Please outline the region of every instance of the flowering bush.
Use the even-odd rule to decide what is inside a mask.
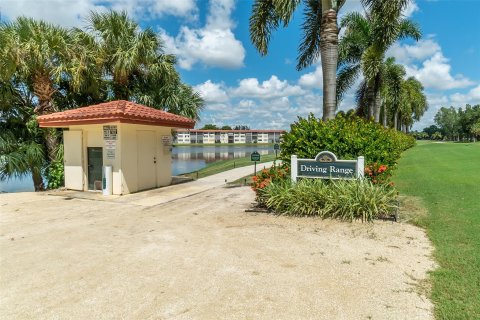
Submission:
[[[258,197],[259,194],[259,190],[261,190],[268,186],[271,182],[276,181],[283,180],[287,178],[289,174],[289,167],[284,164],[279,166],[274,165],[268,169],[264,169],[259,173],[252,178],[253,181],[251,187],[256,193]]]
[[[365,170],[365,177],[370,180],[373,184],[388,184],[393,187],[393,182],[388,182],[391,175],[391,171],[389,167],[386,165],[375,162],[366,166],[364,172]]]

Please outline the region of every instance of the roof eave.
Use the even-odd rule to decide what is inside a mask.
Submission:
[[[121,118],[81,119],[41,119],[39,116],[38,121],[40,127],[63,128],[78,125],[103,124],[112,123],[124,123],[167,127],[178,128],[193,129],[195,125],[195,121],[188,122],[184,122],[168,120],[134,119],[136,118],[125,119]]]

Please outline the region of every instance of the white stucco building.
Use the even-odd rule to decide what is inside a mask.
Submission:
[[[119,100],[51,114],[38,117],[40,127],[64,128],[63,136],[64,142],[65,188],[84,191],[102,189],[102,166],[112,166],[112,184],[113,194],[126,194],[143,190],[169,185],[172,178],[170,153],[172,140],[171,133],[173,128],[193,128],[195,124],[194,120],[124,100]]]

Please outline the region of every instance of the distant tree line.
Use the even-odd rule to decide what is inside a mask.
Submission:
[[[413,132],[412,134],[418,139],[444,140],[457,141],[477,141],[480,137],[480,105],[476,105],[472,106],[468,104],[463,108],[442,107],[435,116],[435,124],[423,129],[421,132]]]

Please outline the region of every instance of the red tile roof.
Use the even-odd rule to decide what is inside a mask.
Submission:
[[[114,122],[140,124],[156,126],[161,126],[181,128],[193,128],[195,124],[194,120],[181,116],[128,101],[122,100],[117,100],[104,103],[55,113],[37,117],[40,127],[67,127],[72,125],[101,124]]]

